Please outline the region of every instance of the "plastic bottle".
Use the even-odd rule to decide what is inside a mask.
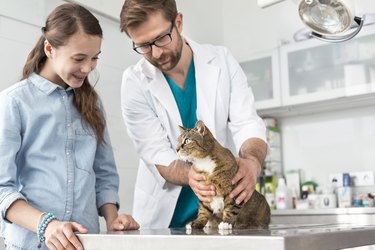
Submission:
[[[286,209],[290,208],[289,203],[289,196],[285,181],[285,179],[283,178],[279,178],[278,180],[278,184],[276,190],[275,199],[276,197],[276,208],[279,209]]]
[[[337,190],[338,200],[338,207],[341,208],[351,207],[352,205],[352,191],[350,185],[350,177],[348,173],[344,173],[343,176],[343,187],[339,187]]]

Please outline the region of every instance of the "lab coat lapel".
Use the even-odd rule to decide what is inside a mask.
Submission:
[[[202,120],[212,133],[216,137],[216,128],[215,123],[216,113],[215,106],[217,94],[217,89],[219,73],[220,72],[219,68],[210,63],[215,59],[215,55],[211,51],[206,49],[202,49],[201,46],[192,41],[186,39],[192,49],[194,54],[194,58],[197,96],[197,118]]]
[[[182,126],[182,122],[177,105],[172,92],[170,89],[168,84],[164,76],[161,71],[157,69],[147,62],[145,60],[145,64],[144,71],[145,75],[151,79],[148,85],[150,92],[160,103],[174,121],[177,124]]]

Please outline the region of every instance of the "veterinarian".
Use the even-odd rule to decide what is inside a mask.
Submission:
[[[97,94],[88,81],[88,74],[95,69],[101,49],[102,30],[97,19],[86,9],[76,4],[63,4],[54,9],[48,17],[40,38],[31,52],[23,69],[23,80],[1,92],[0,97],[0,187],[1,235],[5,239],[6,249],[37,249],[38,244],[43,249],[84,249],[74,233],[99,233],[99,215],[104,216],[108,230],[138,229],[139,225],[130,215],[118,214],[119,202],[118,192],[119,180],[102,107]]]
[[[125,0],[120,16],[121,31],[125,32],[132,40],[134,51],[144,57],[136,64],[124,70],[122,85],[122,111],[125,124],[139,154],[140,162],[134,196],[133,215],[142,228],[155,228],[182,227],[197,216],[198,199],[209,200],[211,195],[215,194],[211,186],[199,184],[203,177],[194,172],[188,164],[180,160],[176,152],[177,139],[180,133],[179,125],[189,128],[193,128],[198,118],[202,120],[221,144],[231,149],[238,157],[239,170],[232,182],[236,187],[231,194],[239,204],[250,199],[256,184],[266,152],[265,125],[254,109],[254,98],[244,73],[226,47],[199,44],[181,34],[183,30],[183,15],[177,11],[175,0]]]

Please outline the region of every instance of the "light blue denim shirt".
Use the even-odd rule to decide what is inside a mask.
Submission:
[[[31,205],[41,211],[54,213],[59,220],[66,221],[73,221],[83,224],[92,233],[99,233],[99,225],[98,208],[104,204],[109,203],[119,204],[118,190],[119,181],[109,137],[106,129],[105,134],[106,145],[98,143],[91,129],[84,125],[78,112],[73,104],[74,90],[70,88],[66,90],[34,73],[29,78],[14,85],[0,93],[0,191],[1,231],[7,245],[13,247],[25,249],[36,249],[38,243],[36,234],[4,219],[10,205],[18,199],[24,199]]]

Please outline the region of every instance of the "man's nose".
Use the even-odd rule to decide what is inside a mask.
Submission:
[[[152,45],[152,56],[155,58],[160,58],[161,54],[162,56],[163,50],[163,49],[158,47],[154,45]]]

